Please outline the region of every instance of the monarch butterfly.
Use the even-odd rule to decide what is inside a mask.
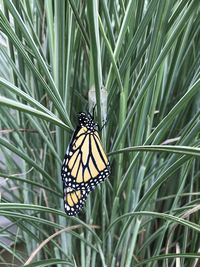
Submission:
[[[93,116],[89,113],[87,114],[83,112],[79,114],[78,119],[79,123],[73,135],[65,155],[62,167],[61,174],[63,182],[64,192],[64,203],[65,211],[68,215],[73,216],[79,212],[83,205],[87,197],[88,193],[94,190],[95,186],[105,180],[110,174],[110,165],[107,157],[102,146],[99,135],[96,129],[97,125],[94,121]]]

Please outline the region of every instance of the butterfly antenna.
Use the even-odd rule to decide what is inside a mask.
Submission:
[[[96,103],[93,107],[92,112],[93,119],[94,119],[95,111],[95,110],[97,106],[97,105]]]
[[[106,120],[103,121],[103,124],[100,129],[99,124],[98,127],[99,131],[101,132],[106,125],[109,119],[107,117]]]

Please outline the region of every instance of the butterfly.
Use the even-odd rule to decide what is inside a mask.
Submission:
[[[78,116],[78,125],[73,135],[65,155],[61,171],[62,180],[63,180],[64,201],[64,205],[65,211],[69,216],[73,216],[80,212],[81,208],[82,208],[89,193],[94,190],[97,185],[105,180],[110,174],[110,164],[105,152],[101,143],[100,137],[96,129],[98,124],[94,122],[94,117],[89,113],[80,112]]]

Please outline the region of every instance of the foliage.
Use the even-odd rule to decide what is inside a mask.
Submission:
[[[199,176],[200,136],[200,97],[199,93],[200,83],[200,5],[198,0],[181,0],[163,1],[159,0],[95,1],[49,1],[19,1],[3,0],[0,15],[1,42],[0,49],[0,146],[2,153],[0,160],[1,192],[0,214],[9,219],[11,223],[6,227],[1,225],[1,235],[9,238],[11,244],[6,244],[0,239],[2,252],[9,252],[10,263],[29,266],[181,266],[198,266],[200,234],[199,200],[200,188]],[[103,117],[107,117],[107,122],[101,133],[103,142],[110,159],[112,172],[110,178],[89,195],[85,209],[79,216],[70,218],[64,212],[62,196],[62,184],[60,174],[61,163],[73,129],[76,125],[76,114],[80,111],[86,111],[90,105],[87,91],[94,86],[97,104],[96,120],[103,125]],[[107,104],[107,114],[101,111],[102,85],[108,93]],[[19,244],[26,244],[22,253],[18,249]],[[1,252],[1,262],[9,264]],[[10,229],[14,226],[18,229],[14,234]]]

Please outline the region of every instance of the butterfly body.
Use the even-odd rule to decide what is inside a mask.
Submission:
[[[92,115],[89,113],[79,113],[79,124],[76,129],[71,140],[65,155],[62,167],[61,174],[63,182],[64,190],[64,198],[65,210],[68,215],[73,215],[77,214],[80,210],[87,197],[88,193],[92,191],[96,186],[103,181],[109,176],[110,172],[110,165],[107,157],[103,149],[100,139],[99,135],[96,129],[97,125],[94,121]],[[72,202],[74,203],[75,208],[73,207]],[[80,204],[81,208],[77,208]],[[70,199],[72,195],[72,200]]]

